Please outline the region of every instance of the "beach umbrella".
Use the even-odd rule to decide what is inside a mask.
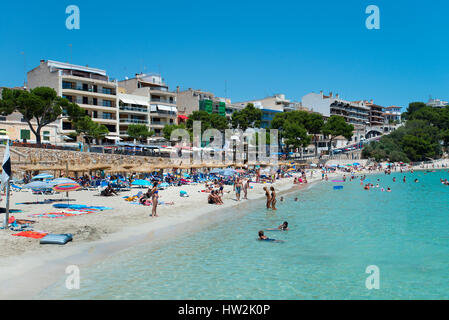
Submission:
[[[55,177],[52,175],[47,173],[43,173],[38,175],[37,175],[32,178],[31,180],[50,179],[52,179]]]
[[[317,164],[313,164],[313,163],[309,166],[313,167],[317,167]]]
[[[41,181],[34,181],[32,182],[27,184],[22,187],[25,189],[30,189],[34,191],[40,191],[51,190],[53,186],[53,185],[47,182]],[[38,201],[38,197],[37,195],[37,199]]]
[[[69,197],[68,193],[72,191],[76,191],[82,189],[82,186],[75,182],[70,182],[72,183],[65,183],[59,184],[53,187],[53,190],[57,192],[62,193],[66,192],[67,197],[67,201],[69,204]]]
[[[67,192],[76,191],[82,189],[82,188],[79,184],[75,183],[62,183],[64,184],[59,184],[53,187],[53,190],[57,192]]]
[[[159,185],[158,186],[158,187],[163,188],[168,188],[169,186],[169,184],[167,183],[163,183]]]
[[[152,186],[152,183],[150,181],[144,180],[136,180],[132,182],[132,186],[137,186],[148,187]]]
[[[27,184],[22,187],[26,189],[31,189],[36,191],[40,191],[45,190],[52,189],[53,185],[47,182],[41,181],[34,181],[32,182]]]
[[[356,166],[360,166],[360,163],[355,163],[352,165]]]
[[[226,176],[232,176],[236,174],[236,171],[232,169],[225,169],[221,175]]]
[[[218,169],[214,169],[209,172],[212,174],[222,174],[223,171],[225,171],[220,169],[216,168]]]
[[[239,169],[235,171],[240,174],[245,174],[246,172],[246,171],[242,169]]]
[[[75,183],[77,182],[73,180],[68,178],[59,178],[55,179],[51,181],[48,182],[53,185],[53,186],[62,184],[71,183]]]

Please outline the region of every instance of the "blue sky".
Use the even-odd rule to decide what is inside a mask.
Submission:
[[[319,1],[245,1],[98,1],[73,0],[63,1],[3,2],[0,8],[0,86],[14,86],[23,84],[24,72],[24,51],[27,71],[38,65],[40,59],[50,59],[106,69],[111,78],[121,79],[139,72],[160,72],[174,91],[176,86],[212,91],[219,96],[224,96],[227,81],[227,96],[235,102],[250,99],[260,98],[277,93],[284,93],[292,100],[299,100],[307,93],[320,91],[338,93],[346,100],[372,99],[384,106],[394,105],[407,106],[410,101],[427,101],[429,95],[449,100],[449,31],[449,3],[443,0],[425,1],[402,0],[342,1],[323,0]],[[72,4],[81,8],[81,30],[67,30],[65,8]],[[373,4],[380,8],[381,30],[369,30],[365,28],[366,7]],[[71,60],[69,44],[74,46]]]

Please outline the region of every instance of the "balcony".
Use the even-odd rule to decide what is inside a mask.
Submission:
[[[141,113],[148,113],[148,109],[144,108],[134,107],[124,106],[120,106],[120,111],[128,112],[132,113],[136,112]]]
[[[72,83],[64,83],[63,81],[63,84],[62,89],[66,91],[69,90],[69,91],[78,92],[83,92],[87,93],[104,95],[111,96],[116,96],[115,88],[96,88],[96,89],[92,87],[91,86],[86,88],[82,86],[77,86]]]
[[[153,98],[153,97],[149,100],[152,102],[160,103],[164,103],[174,105],[176,105],[176,101],[174,100],[170,101],[169,99]]]
[[[178,113],[173,112],[163,111],[154,111],[149,114],[153,117],[171,118],[176,118],[177,114]]]
[[[120,119],[120,123],[127,124],[149,124],[149,122],[148,120],[132,119],[122,119],[124,118]]]
[[[91,116],[91,119],[96,122],[103,124],[116,124],[117,120],[113,118],[101,117],[95,117]]]
[[[152,128],[153,126],[158,127],[162,127],[162,128],[166,126],[167,125],[173,124],[175,123],[171,123],[167,121],[152,121],[151,124]]]

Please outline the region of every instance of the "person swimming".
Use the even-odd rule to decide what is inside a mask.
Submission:
[[[287,231],[289,230],[288,226],[288,222],[286,220],[283,224],[278,227],[278,229],[283,231]]]
[[[266,231],[287,231],[289,230],[288,226],[288,222],[286,220],[284,223],[279,226],[280,227],[270,229],[266,229]]]
[[[258,236],[259,234],[259,238],[258,240],[262,241],[279,242],[284,242],[281,240],[271,239],[264,235],[264,231],[259,231]]]

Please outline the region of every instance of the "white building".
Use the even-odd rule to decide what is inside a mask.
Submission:
[[[163,135],[163,129],[166,125],[175,124],[177,123],[177,117],[178,113],[177,108],[177,100],[176,102],[177,93],[169,91],[169,88],[160,75],[156,74],[136,74],[135,78],[123,80],[119,82],[120,90],[129,94],[142,96],[146,98],[150,105],[149,110],[149,126],[155,133],[159,137]],[[140,123],[144,123],[145,120],[141,117],[135,115],[135,117]],[[125,129],[125,123],[121,123],[120,130],[121,134]],[[125,137],[126,135],[120,134]]]
[[[118,123],[119,111],[117,107],[118,103],[117,97],[118,85],[116,81],[110,81],[106,71],[100,69],[75,65],[66,63],[48,60],[49,61],[41,60],[40,65],[32,70],[28,72],[28,87],[31,89],[44,86],[52,88],[57,92],[58,96],[66,98],[71,102],[75,103],[86,110],[86,114],[92,118],[92,120],[107,127],[111,136],[118,137]],[[60,142],[63,136],[73,131],[71,122],[64,115],[56,122],[61,129]]]
[[[366,127],[370,125],[370,113],[371,109],[367,101],[348,101],[340,98],[339,94],[333,95],[332,92],[327,96],[321,91],[320,93],[309,93],[302,98],[302,106],[313,112],[317,112],[321,114],[326,118],[328,118],[333,115],[338,115],[343,117],[348,124],[352,124],[354,127],[354,136],[350,142],[355,143],[365,138]]]
[[[427,103],[427,105],[432,107],[441,108],[447,106],[449,103],[446,101],[445,101],[438,99],[433,99],[431,97]]]

